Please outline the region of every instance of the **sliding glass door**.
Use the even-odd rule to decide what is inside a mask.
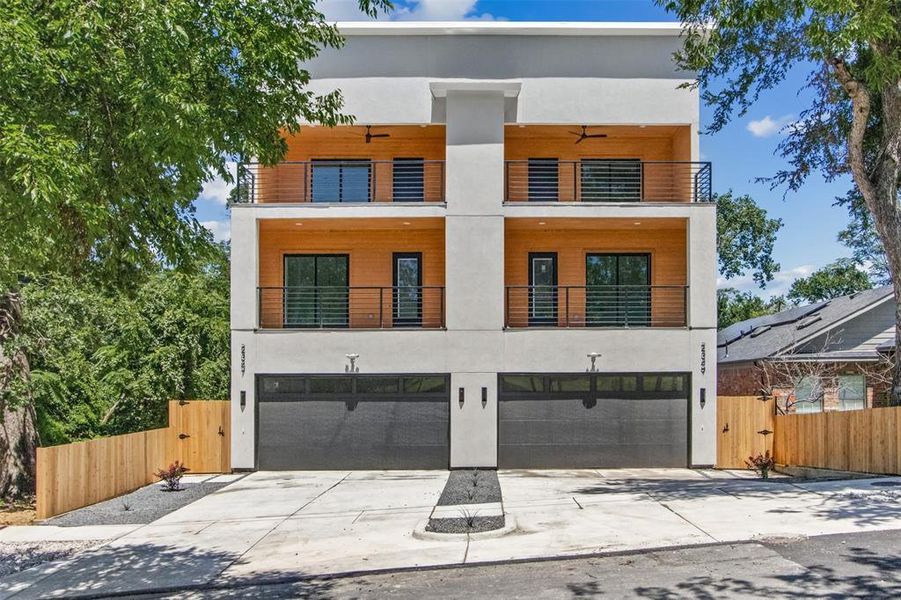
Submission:
[[[348,326],[349,292],[348,282],[349,260],[348,255],[285,255],[284,260],[284,327],[300,327],[343,328]]]
[[[587,254],[586,259],[586,325],[606,327],[647,326],[651,325],[651,307],[650,286],[651,274],[649,254]]]
[[[422,325],[422,253],[394,253],[393,258],[393,322],[394,326],[402,326],[417,327]]]
[[[529,325],[557,325],[558,313],[557,264],[557,253],[529,253],[529,306],[528,310],[529,320]]]

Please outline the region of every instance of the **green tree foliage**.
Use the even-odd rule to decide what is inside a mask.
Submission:
[[[840,259],[813,272],[808,277],[800,278],[794,281],[787,295],[788,299],[797,304],[812,303],[854,293],[872,288],[872,284],[864,271],[860,270],[852,259]]]
[[[871,280],[879,285],[887,285],[891,283],[891,277],[884,248],[874,226],[872,217],[865,205],[862,197],[857,189],[853,188],[844,196],[836,199],[836,204],[847,208],[849,215],[849,224],[838,233],[838,240],[852,251],[852,257],[857,264],[866,270]]]
[[[700,86],[703,100],[713,108],[712,131],[720,130],[736,115],[744,115],[762,93],[780,84],[793,69],[807,72],[807,91],[811,101],[779,145],[779,152],[788,160],[788,168],[776,173],[771,183],[797,190],[811,173],[818,170],[828,181],[845,174],[851,174],[883,246],[896,297],[901,298],[901,204],[898,187],[901,176],[901,2],[894,0],[656,0],[685,23],[682,49],[675,55],[680,67],[698,73],[696,85]],[[896,361],[891,394],[894,403],[901,404],[901,361]],[[901,302],[896,315],[896,344],[901,347]]]
[[[716,196],[717,210],[717,240],[719,271],[724,278],[729,279],[742,275],[750,271],[755,282],[762,288],[768,283],[781,266],[773,260],[772,255],[777,233],[783,224],[781,220],[768,218],[766,211],[758,206],[750,196],[745,195],[734,198],[731,191]]]
[[[181,398],[219,399],[228,397],[229,367],[229,281],[223,258],[189,275],[170,269],[157,269],[130,293],[103,289],[91,283],[63,275],[48,275],[31,281],[23,287],[24,320],[21,335],[16,338],[31,359],[32,375],[26,384],[35,404],[41,441],[44,445],[141,430],[166,425],[166,401]]]
[[[769,300],[765,300],[759,296],[750,292],[741,292],[733,288],[722,288],[717,291],[718,315],[718,327],[721,329],[738,322],[752,318],[776,313],[786,309],[789,305],[782,296],[777,296]]]
[[[206,233],[194,218],[192,204],[204,182],[217,175],[230,178],[225,165],[228,156],[254,156],[266,163],[278,162],[286,149],[282,131],[295,132],[302,121],[331,125],[352,121],[341,113],[340,91],[318,95],[306,89],[310,75],[302,66],[325,47],[339,47],[343,42],[334,26],[325,22],[314,0],[271,0],[263,3],[238,0],[172,0],[164,3],[117,0],[34,2],[30,0],[0,0],[0,183],[0,290],[16,283],[19,275],[51,271],[79,275],[93,269],[106,280],[117,282],[154,263],[159,256],[179,267],[205,249]],[[389,5],[383,0],[359,0],[362,8],[370,12]]]

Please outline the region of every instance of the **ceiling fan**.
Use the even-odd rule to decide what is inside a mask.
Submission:
[[[592,134],[587,133],[587,126],[583,125],[581,127],[581,132],[568,132],[574,135],[578,136],[578,138],[575,142],[575,144],[579,144],[586,139],[595,138],[606,138],[607,134],[600,133]]]
[[[366,128],[365,139],[365,143],[369,144],[375,138],[389,138],[391,134],[387,133],[377,133],[375,134],[371,133],[371,126],[367,124]]]

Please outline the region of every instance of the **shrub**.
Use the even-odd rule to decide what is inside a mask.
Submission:
[[[769,473],[775,466],[775,460],[770,454],[769,449],[763,453],[756,456],[751,456],[746,460],[746,464],[750,470],[753,470],[759,474],[762,479],[768,479]]]
[[[178,491],[181,489],[180,485],[180,481],[185,473],[190,470],[178,461],[175,461],[165,469],[161,469],[156,472],[155,476],[165,483],[164,489],[167,491]]]

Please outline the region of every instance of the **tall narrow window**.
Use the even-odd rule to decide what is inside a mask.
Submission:
[[[285,255],[284,260],[284,327],[300,327],[343,328],[348,326],[349,293],[348,280],[348,267],[349,259],[347,255]]]
[[[393,162],[393,200],[397,202],[421,202],[425,200],[424,187],[424,162],[422,158],[395,158]]]
[[[396,253],[392,256],[394,261],[393,276],[393,326],[422,326],[422,253]]]
[[[651,274],[649,254],[587,254],[586,259],[586,325],[604,327],[649,326],[651,322],[651,307],[650,286]]]
[[[312,202],[369,202],[371,197],[371,182],[372,176],[371,161],[364,159],[350,159],[346,160],[313,160],[312,165]]]
[[[529,325],[556,325],[558,318],[557,253],[529,253]]]
[[[637,159],[582,159],[580,165],[581,200],[585,201],[610,202],[619,202],[640,201],[642,185],[641,168],[641,161]]]
[[[530,158],[528,161],[528,199],[531,201],[557,201],[559,197],[559,176],[558,159],[554,158]]]

